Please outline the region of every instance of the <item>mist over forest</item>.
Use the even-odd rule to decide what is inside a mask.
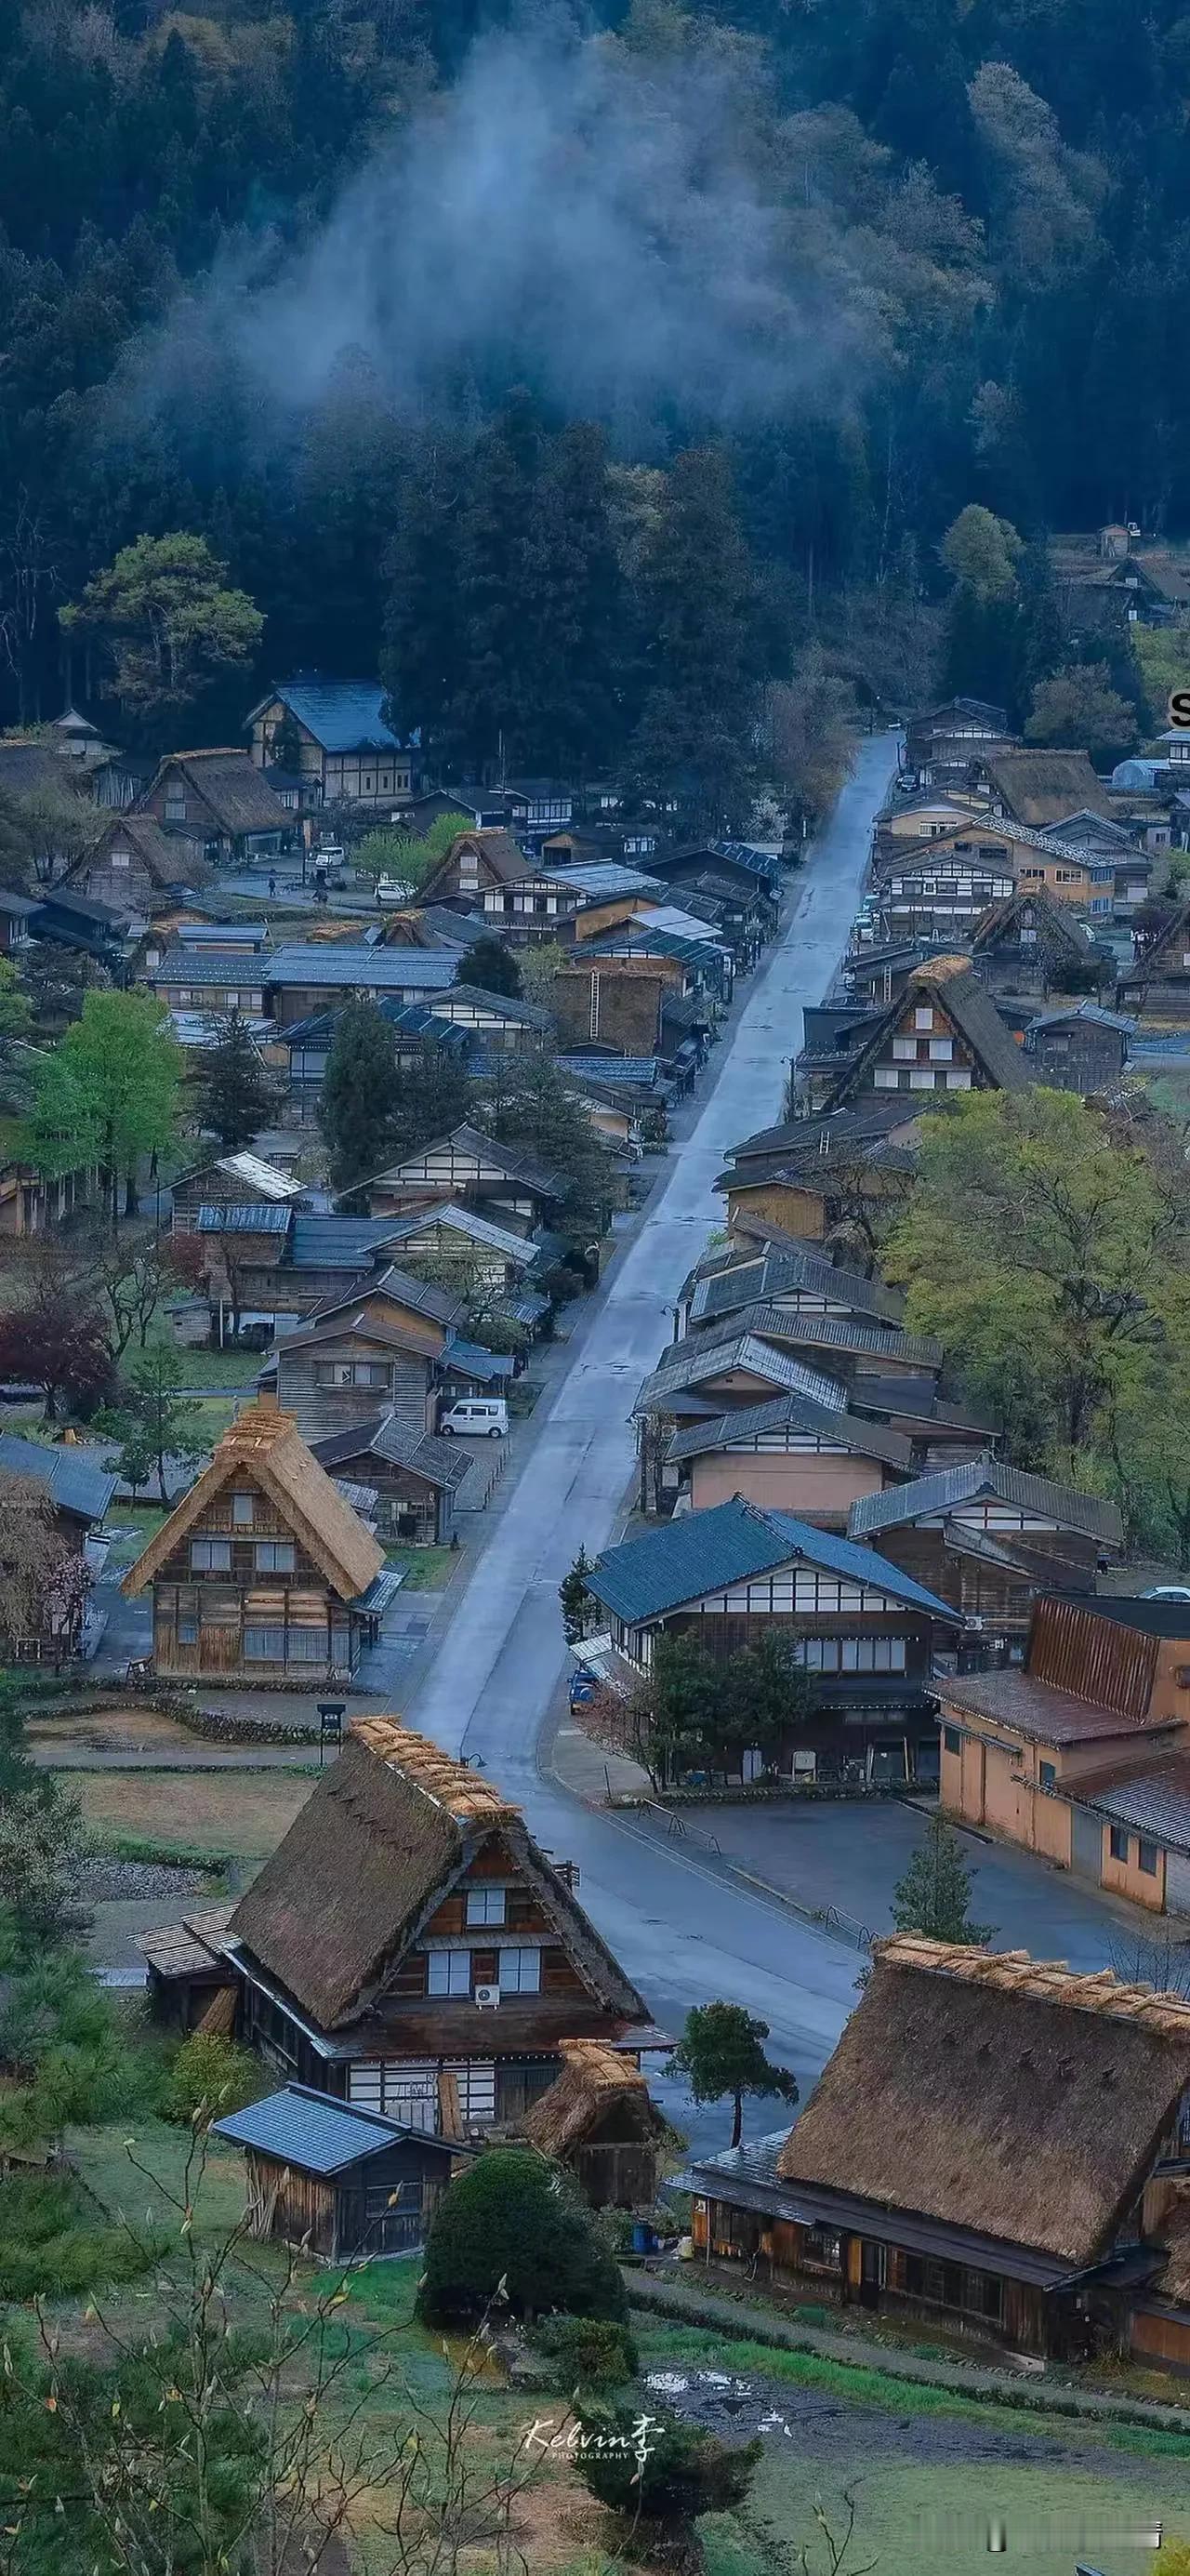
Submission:
[[[257,677],[301,667],[375,671],[456,768],[480,762],[510,721],[523,762],[648,768],[660,740],[746,733],[760,691],[814,665],[864,695],[901,699],[938,667],[945,528],[972,502],[1008,520],[1024,541],[1121,518],[1176,536],[1190,526],[1190,355],[1182,322],[1190,265],[1185,145],[1190,16],[1163,0],[1138,20],[1099,0],[874,0],[684,9],[642,0],[625,14],[433,7],[417,0],[216,0],[196,13],[136,1],[12,0],[0,36],[0,721],[56,714],[66,679],[57,610],[138,534],[201,534],[266,619]],[[240,738],[243,685],[203,702],[206,739]]]

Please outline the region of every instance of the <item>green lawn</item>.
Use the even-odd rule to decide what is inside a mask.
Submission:
[[[117,1532],[108,1553],[106,1571],[110,1573],[130,1566],[156,1533],[167,1515],[163,1507],[157,1502],[139,1500],[132,1502],[112,1502],[107,1513],[104,1526]]]
[[[814,2506],[820,2501],[836,2537],[846,2528],[848,2493],[856,2502],[856,2541],[844,2572],[874,2563],[876,2576],[980,2576],[998,2523],[1004,2527],[1008,2555],[1035,2576],[1068,2576],[1079,2555],[1116,2576],[1148,2576],[1154,2560],[1139,2535],[1160,2521],[1168,2532],[1190,2533],[1190,2448],[1178,2437],[1118,2425],[1090,2425],[965,2398],[809,2355],[784,2353],[698,2330],[636,2319],[644,2372],[712,2371],[736,2376],[760,2391],[756,2402],[715,2422],[727,2439],[745,2438],[767,2414],[764,2452],[746,2508],[706,2524],[708,2576],[768,2576],[783,2565],[780,2542],[808,2543],[811,2576],[825,2576],[830,2561],[815,2540]]]
[[[223,1351],[178,1346],[184,1370],[186,1385],[194,1388],[239,1389],[251,1386],[261,1370],[264,1355],[260,1352],[229,1349]]]
[[[438,1590],[444,1587],[460,1559],[460,1551],[442,1547],[411,1547],[392,1545],[385,1548],[388,1565],[404,1572],[404,1589],[409,1591]]]

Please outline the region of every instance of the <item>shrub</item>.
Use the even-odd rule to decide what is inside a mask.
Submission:
[[[629,2404],[579,2407],[578,2411],[583,2441],[577,2460],[585,2483],[599,2502],[634,2521],[680,2530],[704,2513],[728,2511],[745,2500],[763,2446],[759,2439],[735,2448],[670,2414],[647,2419],[648,2457],[640,2457],[640,2412]]]
[[[20,2174],[0,2182],[0,2297],[21,2301],[38,2297],[78,2297],[103,2284],[132,2279],[153,2261],[160,2247],[136,2241],[126,2230],[97,2223],[86,2197],[71,2177]]]
[[[627,2327],[609,2319],[555,2315],[542,2320],[533,2337],[536,2346],[559,2364],[559,2377],[568,2389],[581,2384],[593,2389],[615,2387],[635,2377],[640,2366],[636,2345]]]
[[[205,2122],[242,2107],[262,2091],[262,2071],[253,2054],[222,2035],[195,2031],[182,2043],[166,2081],[161,2102],[162,2117],[180,2123],[189,2123],[201,2110]]]
[[[501,2289],[513,2314],[530,2318],[543,2310],[560,2309],[576,2316],[622,2319],[628,2305],[620,2273],[593,2226],[591,2213],[568,2174],[528,2148],[490,2148],[454,2180],[440,2202],[430,2229],[418,2299],[418,2314],[427,2322],[448,2323],[480,2317]]]

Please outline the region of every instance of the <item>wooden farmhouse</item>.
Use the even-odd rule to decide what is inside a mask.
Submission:
[[[701,1511],[735,1497],[806,1519],[819,1526],[845,1532],[851,1507],[860,1497],[897,1487],[914,1473],[912,1443],[904,1433],[843,1407],[834,1409],[789,1392],[758,1404],[686,1422],[672,1431],[662,1464],[657,1507]]]
[[[1112,806],[1110,791],[1096,773],[1086,750],[1036,749],[1009,744],[982,748],[975,757],[974,782],[985,790],[994,815],[1042,832],[1082,811],[1111,818]]]
[[[148,920],[185,892],[201,894],[216,882],[216,872],[197,845],[167,833],[154,815],[146,813],[121,813],[104,823],[98,837],[66,874],[64,883],[84,896],[93,896],[118,911],[127,910],[137,919]]]
[[[366,1184],[371,1214],[399,1217],[438,1203],[459,1203],[489,1218],[494,1224],[527,1237],[548,1220],[566,1193],[566,1179],[540,1165],[534,1158],[465,1123],[448,1135],[416,1150]]]
[[[1132,965],[1120,978],[1117,995],[1120,1008],[1135,1017],[1143,1028],[1156,1033],[1190,1026],[1190,904],[1184,904],[1162,933],[1145,943]]]
[[[980,982],[996,998],[1044,1001],[1055,988],[1063,989],[1064,979],[1089,976],[1095,968],[1095,950],[1073,910],[1043,888],[1017,887],[1007,899],[990,907],[977,922],[971,940],[971,964]]]
[[[380,1277],[327,1305],[301,1329],[281,1337],[274,1354],[278,1400],[295,1418],[304,1438],[320,1439],[345,1430],[382,1411],[418,1435],[434,1430],[441,1367],[466,1304],[458,1293],[426,1284],[390,1266]]]
[[[667,2125],[653,2103],[640,2068],[619,2051],[598,2040],[580,2039],[561,2041],[562,2071],[530,2108],[519,2127],[519,2135],[543,2153],[569,2166],[592,2207],[651,2208],[656,2200],[661,2152]]]
[[[378,1535],[399,1544],[450,1546],[453,1537],[455,1500],[471,1469],[466,1444],[438,1438],[402,1421],[394,1411],[374,1415],[311,1443],[313,1455],[327,1473],[372,1490],[376,1497],[374,1525]]]
[[[299,788],[301,804],[312,810],[341,801],[386,808],[410,799],[418,765],[417,736],[400,737],[387,718],[385,693],[377,682],[333,679],[314,672],[275,686],[250,713],[251,761],[278,790],[293,780]]]
[[[292,1208],[300,1204],[305,1194],[301,1182],[251,1152],[243,1151],[213,1158],[180,1174],[172,1185],[172,1230],[175,1234],[199,1230],[200,1211],[211,1210],[218,1217],[230,1209],[282,1206]]]
[[[240,1992],[240,2033],[289,2079],[422,2130],[456,2137],[520,2118],[560,2074],[563,2040],[592,2038],[631,2057],[663,2043],[644,2004],[583,1912],[574,1894],[575,1872],[549,1858],[530,1837],[519,1809],[494,1784],[388,1717],[355,1719],[345,1745],[234,1912],[223,1947]]]
[[[336,2100],[310,2087],[293,2084],[211,2124],[212,2132],[244,2150],[247,2186],[246,2223],[249,2237],[288,2244],[334,2265],[406,2253],[421,2248],[443,2192],[474,2151],[461,2143]]]
[[[363,1645],[372,1641],[395,1579],[386,1573],[383,1550],[304,1445],[293,1417],[279,1410],[274,1397],[261,1396],[245,1409],[220,1441],[207,1467],[123,1578],[123,1593],[134,1598],[151,1586],[153,1598],[153,1666],[159,1677],[299,1688],[353,1674]]]
[[[875,1265],[874,1219],[902,1196],[917,1166],[912,1137],[921,1102],[871,1096],[845,1112],[796,1120],[746,1139],[733,1150],[729,1167],[713,1185],[725,1197],[728,1227],[734,1239],[741,1222],[773,1225],[788,1237],[840,1249],[843,1258],[864,1268]]]
[[[1190,2175],[1190,2002],[1117,1979],[1108,1968],[1087,1976],[1015,1951],[999,1954],[903,1934],[878,1942],[867,1990],[794,2128],[691,2167],[695,2248],[725,2263],[762,2266],[775,2280],[895,2319],[924,2319],[1035,2354],[1069,2361],[1116,2352],[1186,2367],[1190,2361],[1187,2179]]]
[[[291,815],[244,751],[234,747],[177,753],[163,758],[137,809],[154,818],[176,843],[179,855],[178,878],[188,882],[184,856],[189,846],[210,865],[242,865],[256,858],[280,855],[288,847],[293,826]]]
[[[430,1260],[440,1272],[458,1271],[461,1282],[504,1296],[517,1296],[541,1260],[537,1248],[521,1234],[451,1200],[433,1203],[391,1223],[384,1239],[396,1258]]]
[[[966,1650],[979,1662],[1006,1660],[1024,1641],[1039,1588],[1089,1589],[1097,1569],[1122,1554],[1124,1534],[1118,1507],[1103,1498],[988,1458],[962,1464],[887,1490],[873,1490],[855,1499],[848,1524],[849,1535],[879,1550],[958,1609],[974,1631]]]
[[[938,1683],[942,1719],[941,1794],[944,1808],[976,1827],[1010,1840],[1152,1912],[1190,1912],[1190,1604],[1163,1596],[1040,1599],[1028,1637],[1024,1670],[965,1673]]]
[[[875,1552],[796,1518],[733,1498],[716,1507],[676,1517],[645,1535],[604,1552],[588,1578],[588,1591],[606,1613],[611,1647],[622,1666],[625,1686],[650,1669],[659,1636],[689,1636],[721,1662],[771,1631],[785,1640],[817,1685],[817,1706],[793,1723],[776,1767],[787,1772],[810,1754],[823,1773],[858,1771],[875,1778],[930,1777],[937,1767],[937,1730],[930,1685],[935,1651],[953,1643],[962,1623],[958,1613]],[[740,1768],[744,1781],[761,1775],[766,1763],[744,1749]]]
[[[911,717],[906,728],[905,774],[916,788],[966,788],[973,758],[990,747],[1005,745],[1012,741],[1006,710],[992,703],[958,695],[938,707],[925,710]]]
[[[1027,1089],[1030,1077],[1020,1050],[990,997],[963,959],[941,957],[922,965],[911,974],[900,998],[888,1007],[840,1075],[827,1110],[842,1109],[882,1093],[905,1093],[929,1097],[986,1088],[1017,1092]]]
[[[1135,1030],[1131,1021],[1086,1000],[1039,1014],[1028,1022],[1024,1031],[1023,1052],[1036,1080],[1057,1088],[1071,1090],[1085,1098],[1115,1092],[1127,1063]]]

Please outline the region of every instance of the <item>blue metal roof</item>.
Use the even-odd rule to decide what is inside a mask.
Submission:
[[[390,2147],[402,2138],[421,2133],[379,2115],[347,2107],[327,2096],[294,2084],[211,2123],[213,2133],[314,2174],[330,2176]],[[442,2141],[444,2154],[452,2152],[449,2142]],[[440,2142],[428,2138],[431,2147]]]
[[[443,990],[454,984],[457,959],[453,953],[399,948],[379,949],[360,944],[328,941],[324,944],[303,941],[280,948],[267,962],[264,981],[271,986],[384,990],[414,994],[419,990]],[[260,967],[239,981],[261,982]],[[237,979],[225,973],[220,980],[229,983]],[[160,983],[163,974],[159,968],[152,980]]]
[[[833,1536],[787,1513],[763,1511],[737,1498],[721,1505],[683,1515],[645,1537],[606,1551],[589,1578],[590,1591],[618,1616],[630,1622],[647,1620],[745,1580],[753,1579],[798,1559],[953,1624],[962,1624],[955,1612],[873,1549]]]
[[[377,683],[366,681],[341,681],[316,675],[276,686],[274,693],[326,752],[341,753],[370,748],[392,751],[417,743],[421,737],[415,733],[401,740],[391,729],[382,715],[385,693]]]
[[[350,1271],[366,1268],[373,1257],[373,1248],[395,1237],[395,1228],[393,1219],[340,1217],[315,1215],[295,1218],[290,1248],[290,1266],[297,1268],[326,1268]]]
[[[102,1521],[116,1487],[117,1476],[92,1456],[71,1446],[49,1446],[11,1434],[0,1434],[0,1472],[34,1481],[46,1487],[54,1505],[80,1518]]]
[[[655,1057],[618,1057],[612,1054],[590,1053],[570,1053],[557,1056],[558,1070],[616,1086],[655,1090],[667,1088],[659,1059]]]
[[[514,1361],[511,1355],[493,1353],[457,1335],[450,1335],[441,1355],[440,1366],[449,1371],[475,1378],[482,1383],[510,1380],[514,1373]]]

